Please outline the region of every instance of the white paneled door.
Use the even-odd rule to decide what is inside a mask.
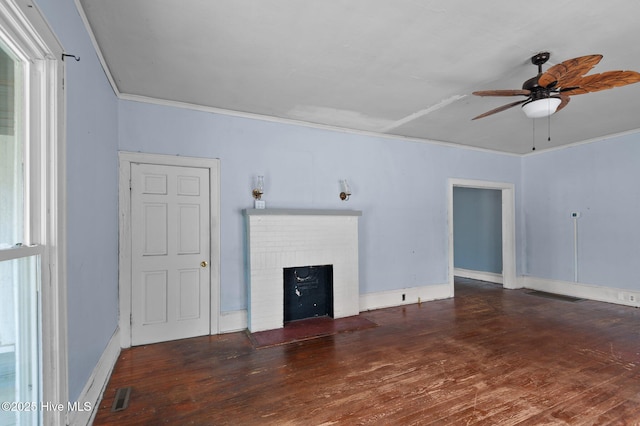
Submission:
[[[173,340],[209,334],[210,330],[210,206],[209,169],[203,168],[131,163],[131,239],[132,245],[131,344],[136,345]]]

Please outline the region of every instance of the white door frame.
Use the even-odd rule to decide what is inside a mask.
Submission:
[[[450,294],[454,295],[454,247],[453,224],[453,191],[454,187],[462,187],[482,189],[491,189],[500,190],[502,195],[502,250],[503,268],[502,272],[504,288],[513,289],[520,287],[517,280],[516,273],[516,250],[515,227],[515,185],[510,183],[451,178],[448,181],[448,235],[449,239],[448,268],[448,284],[450,287]]]
[[[219,333],[220,305],[220,208],[219,200],[220,183],[220,174],[219,159],[214,159],[128,152],[120,151],[119,156],[119,317],[120,343],[122,348],[127,348],[131,346],[131,276],[132,269],[131,244],[131,196],[130,192],[131,170],[131,163],[154,164],[161,165],[191,167],[208,168],[210,179],[210,235],[211,247],[210,276],[211,289],[210,306],[210,335]]]

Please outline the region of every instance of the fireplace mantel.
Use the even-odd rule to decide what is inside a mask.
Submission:
[[[247,216],[303,216],[361,216],[363,212],[356,210],[323,209],[245,209],[243,213]]]
[[[248,309],[248,327],[251,332],[282,328],[284,324],[284,301],[283,280],[284,268],[317,265],[333,265],[334,319],[359,314],[358,236],[358,220],[363,212],[352,210],[280,209],[245,209],[244,213],[247,227],[248,285],[249,292]]]

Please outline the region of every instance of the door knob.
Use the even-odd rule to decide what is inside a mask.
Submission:
[[[206,261],[202,261],[200,264],[200,266],[204,268],[208,266],[208,262]]]

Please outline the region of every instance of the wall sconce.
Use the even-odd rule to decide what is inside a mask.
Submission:
[[[257,209],[265,209],[266,205],[265,201],[261,199],[261,198],[264,193],[264,176],[260,175],[256,177],[254,185],[252,192],[252,195],[254,199],[254,207]]]
[[[348,200],[351,194],[351,190],[348,184],[346,179],[340,181],[341,191],[339,195],[340,199],[344,201]]]

